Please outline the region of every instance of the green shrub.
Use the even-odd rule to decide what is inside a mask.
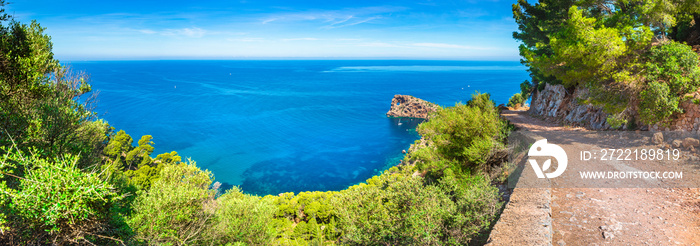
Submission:
[[[441,179],[438,185],[443,193],[447,195],[449,200],[453,201],[452,207],[445,221],[444,243],[451,245],[466,245],[495,221],[503,205],[500,201],[500,196],[498,188],[492,185],[489,179],[480,175],[476,175],[468,178],[460,180],[448,177]]]
[[[477,90],[473,95],[472,93],[470,100],[468,100],[466,104],[467,106],[479,108],[481,111],[486,112],[495,112],[495,103],[494,101],[490,99],[490,94],[488,93],[479,93]]]
[[[670,118],[673,113],[680,112],[678,97],[672,96],[668,85],[664,83],[652,82],[648,84],[646,89],[640,93],[640,111],[639,111],[641,120],[647,123],[651,124],[664,121]]]
[[[388,173],[370,179],[367,183],[351,187],[332,199],[339,213],[339,226],[342,232],[340,242],[344,244],[359,245],[436,245],[440,244],[457,245],[464,245],[468,243],[492,222],[500,208],[498,189],[490,185],[489,180],[477,175],[461,182],[453,178],[446,178],[433,185],[426,185],[423,178],[410,176],[410,172]]]
[[[270,245],[275,236],[275,232],[272,226],[272,221],[277,208],[272,203],[269,199],[261,199],[260,197],[243,194],[236,186],[218,198],[216,200],[216,210],[214,219],[211,226],[208,230],[209,237],[212,238],[212,243],[216,245],[223,245],[227,243],[235,243],[239,242],[248,245]]]
[[[340,213],[341,243],[356,245],[431,245],[438,244],[444,236],[443,226],[444,220],[450,211],[448,207],[452,202],[434,186],[423,186],[422,178],[399,174],[385,174],[378,177],[377,182],[354,186],[342,192],[340,196],[334,199],[335,206]]]
[[[654,81],[667,83],[671,93],[675,96],[680,97],[689,92],[695,91],[700,85],[700,68],[698,68],[700,61],[697,53],[692,50],[690,46],[676,42],[671,41],[666,43],[652,47],[647,55],[648,60],[645,64],[645,79],[650,82]]]
[[[610,125],[611,128],[616,129],[620,128],[629,122],[625,119],[615,115],[610,115],[606,118],[606,122]]]
[[[337,240],[339,233],[337,226],[337,213],[336,209],[331,203],[331,199],[336,196],[341,192],[329,191],[325,192],[317,191],[312,192],[301,192],[295,196],[293,193],[285,193],[278,196],[266,196],[265,198],[271,200],[278,209],[275,216],[277,220],[280,220],[275,227],[278,232],[278,236],[282,239],[281,244],[286,244],[291,240],[296,241],[301,240],[305,242],[308,240],[319,241],[333,241]],[[288,224],[281,221],[289,221],[299,224],[292,229]]]
[[[170,245],[180,245],[199,244],[208,240],[201,231],[210,226],[211,218],[214,214],[214,197],[217,191],[210,188],[212,181],[212,174],[208,171],[203,171],[197,167],[195,162],[190,160],[190,164],[183,164],[167,166],[161,171],[159,179],[155,181],[147,192],[140,194],[134,203],[133,208],[134,212],[128,222],[135,232],[137,238],[149,244]]]
[[[689,46],[679,43],[671,41],[664,44],[652,47],[648,54],[648,60],[645,64],[645,71],[644,75],[647,82],[646,86],[640,94],[640,119],[647,124],[652,124],[667,121],[674,113],[678,113],[682,111],[679,107],[680,99],[687,93],[694,92],[700,85],[700,72],[698,56]]]
[[[458,104],[453,107],[440,109],[432,115],[430,120],[419,125],[417,129],[418,133],[430,143],[428,147],[410,154],[407,158],[416,162],[419,169],[441,176],[448,166],[455,175],[469,174],[478,171],[488,170],[490,166],[500,164],[500,156],[504,147],[503,142],[506,135],[506,125],[500,118],[492,101],[488,99],[488,94],[477,94],[469,101],[468,105]]]
[[[84,172],[77,168],[79,160],[77,156],[65,155],[51,161],[42,158],[37,154],[25,155],[21,152],[12,150],[6,154],[0,166],[0,171],[9,175],[4,177],[17,177],[6,170],[12,164],[24,167],[25,173],[16,188],[0,187],[5,198],[0,213],[6,215],[9,220],[3,221],[0,215],[0,226],[18,234],[22,238],[20,244],[47,244],[55,242],[61,242],[84,243],[95,235],[104,234],[112,215],[112,206],[122,198],[115,191],[113,186],[100,178],[98,174],[93,172]]]
[[[509,107],[523,106],[523,104],[525,101],[521,93],[515,93],[509,100],[507,104],[508,108]]]

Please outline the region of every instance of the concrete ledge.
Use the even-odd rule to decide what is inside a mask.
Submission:
[[[531,132],[513,132],[515,139],[520,142],[520,150],[516,150],[519,154],[513,161],[518,163],[518,170],[511,175],[518,179],[509,201],[496,224],[492,230],[486,245],[494,246],[499,245],[552,245],[553,231],[552,226],[551,203],[552,199],[551,194],[551,186],[547,179],[536,179],[534,172],[523,172],[524,166],[527,160],[527,147],[523,151],[522,147],[534,142],[541,137]],[[523,184],[529,182],[544,182],[535,186]],[[546,188],[518,188],[520,187],[548,187]]]

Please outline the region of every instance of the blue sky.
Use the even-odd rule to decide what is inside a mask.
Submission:
[[[358,58],[383,59],[452,59],[475,60],[518,60],[517,42],[510,35],[517,27],[512,18],[511,5],[516,1],[495,0],[413,1],[368,1],[364,0],[344,1],[256,1],[250,0],[228,1],[218,0],[178,1],[123,0],[119,1],[70,0],[15,0],[5,9],[23,23],[35,19],[46,28],[54,43],[54,52],[59,60],[170,59],[228,59],[295,58],[348,59]]]

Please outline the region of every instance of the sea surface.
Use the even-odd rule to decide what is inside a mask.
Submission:
[[[216,181],[222,182],[225,187],[238,186],[246,193],[262,195],[286,192],[341,190],[365,180],[396,164],[403,158],[402,151],[420,137],[414,130],[420,120],[386,118],[394,94],[408,94],[445,106],[452,106],[457,102],[466,102],[474,91],[489,92],[497,104],[506,103],[510,96],[519,91],[519,84],[528,78],[526,68],[517,62],[445,61],[431,61],[273,60],[256,61],[237,60],[233,61],[133,61],[69,62],[64,64],[89,74],[93,90],[100,92],[96,112],[118,130],[123,129],[134,138],[135,144],[142,135],[152,135],[155,149],[153,156],[164,152],[177,151],[181,156],[195,160],[198,166],[212,171]]]

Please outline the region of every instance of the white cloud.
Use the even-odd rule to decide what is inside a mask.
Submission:
[[[282,41],[315,41],[320,39],[314,38],[306,37],[308,38],[294,38],[282,39]]]
[[[267,40],[263,38],[240,38],[238,39],[226,39],[227,41],[234,42],[263,42]]]
[[[148,29],[143,29],[141,30],[137,30],[140,32],[144,34],[155,34],[158,32]]]
[[[362,39],[352,38],[339,38],[334,40],[338,41],[362,41]]]
[[[363,43],[357,45],[359,46],[368,47],[379,47],[384,48],[397,47],[401,47],[403,46],[388,43],[382,42],[371,42],[367,43]]]
[[[454,44],[438,43],[414,43],[413,46],[424,47],[437,48],[458,49],[479,50],[489,50],[494,49],[491,47],[482,47],[474,46],[458,45]]]
[[[137,31],[143,34],[149,34],[147,35],[157,34],[167,36],[175,36],[195,38],[200,38],[209,32],[200,28],[195,27],[193,28],[170,29],[166,29],[158,31],[149,29],[142,29]]]
[[[331,26],[341,24],[348,21],[354,17],[355,16],[351,15],[346,18],[338,21],[336,21],[330,24]]]
[[[266,19],[262,21],[262,24],[265,24],[278,20],[278,18],[268,18],[270,19]]]
[[[163,35],[172,36],[181,36],[198,38],[204,36],[206,33],[206,31],[200,28],[183,28],[181,29],[166,29],[163,33]]]
[[[272,22],[287,22],[310,21],[317,21],[323,24],[322,29],[327,29],[351,26],[368,22],[374,20],[387,17],[396,12],[400,12],[408,9],[404,7],[388,6],[379,6],[375,7],[353,8],[335,10],[322,10],[294,12],[295,13],[277,14],[262,18],[262,24],[266,24]]]

